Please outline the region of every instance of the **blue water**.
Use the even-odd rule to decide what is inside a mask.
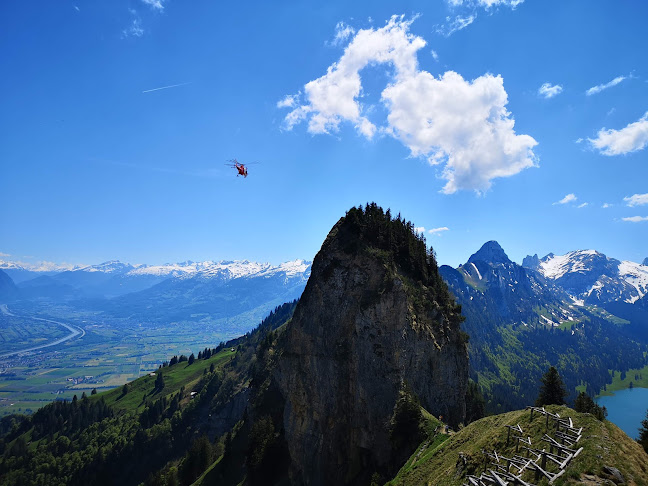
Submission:
[[[608,412],[608,419],[624,431],[630,437],[634,439],[638,438],[638,433],[642,420],[646,419],[646,415],[648,408],[648,388],[642,388],[636,387],[615,392],[612,396],[602,396],[595,400],[600,405],[606,407]]]

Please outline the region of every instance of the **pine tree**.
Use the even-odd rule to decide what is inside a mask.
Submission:
[[[157,374],[157,375],[155,383],[155,389],[161,391],[165,386],[165,384],[163,376],[161,372]]]
[[[538,397],[535,402],[536,406],[550,405],[551,404],[564,405],[567,392],[563,381],[555,367],[551,366],[549,370],[545,373],[541,379],[542,383]]]
[[[639,430],[639,436],[637,441],[644,449],[648,454],[648,410],[646,414],[646,418],[641,423],[641,427]]]

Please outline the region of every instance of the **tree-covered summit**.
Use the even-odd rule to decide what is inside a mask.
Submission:
[[[352,207],[336,225],[337,231],[336,235],[346,252],[353,253],[368,247],[384,251],[390,260],[411,278],[427,283],[438,276],[438,268],[433,248],[427,249],[424,236],[416,231],[413,223],[402,218],[400,212],[396,217],[392,216],[390,209],[384,210],[373,201],[365,206]]]
[[[368,251],[380,258],[387,264],[396,268],[400,274],[404,275],[414,282],[419,282],[433,292],[434,299],[443,308],[457,315],[461,314],[461,308],[455,302],[439,272],[436,255],[432,247],[427,248],[425,237],[416,231],[413,223],[401,217],[400,213],[394,217],[389,209],[385,210],[372,201],[365,206],[353,207],[335,225],[324,244],[323,249],[334,240],[345,253],[354,254]]]

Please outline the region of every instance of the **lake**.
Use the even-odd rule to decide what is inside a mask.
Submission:
[[[601,406],[606,406],[608,413],[608,419],[624,431],[630,437],[634,439],[638,438],[638,432],[642,422],[646,417],[646,413],[648,409],[648,388],[635,387],[615,392],[612,396],[602,396],[595,400]]]

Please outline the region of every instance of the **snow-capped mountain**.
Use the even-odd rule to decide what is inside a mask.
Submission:
[[[168,322],[206,319],[215,320],[232,318],[245,315],[260,319],[276,306],[300,297],[310,275],[311,263],[299,259],[274,266],[270,264],[245,261],[208,262],[179,264],[156,267],[139,268],[122,276],[123,279],[168,277],[155,285],[137,292],[128,293],[98,304],[98,308],[110,316],[135,318],[144,321],[164,321]]]
[[[98,272],[108,274],[124,274],[143,266],[144,265],[134,265],[127,263],[123,263],[117,260],[112,260],[96,265],[91,265],[74,268],[70,271],[89,272],[89,273]]]
[[[160,277],[216,279],[225,280],[282,274],[289,276],[306,273],[310,268],[310,263],[303,260],[297,260],[286,262],[276,266],[266,263],[251,262],[247,260],[242,261],[198,262],[189,261],[178,263],[151,266],[142,265],[127,272],[127,276],[148,275]]]
[[[2,270],[11,277],[13,281],[17,284],[21,282],[43,276],[49,276],[69,270],[75,270],[81,268],[80,266],[68,264],[60,264],[44,261],[34,263],[30,263],[19,261],[14,261],[0,260],[0,270]]]
[[[593,253],[583,253],[580,260],[558,261],[528,257],[524,264],[532,264],[543,271],[523,267],[511,261],[497,242],[491,241],[485,244],[462,265],[456,268],[443,265],[438,269],[461,308],[466,319],[461,328],[471,337],[468,343],[471,372],[474,379],[485,384],[486,397],[495,397],[497,402],[511,409],[523,407],[534,399],[544,363],[570,363],[559,371],[571,390],[585,379],[597,391],[610,380],[609,371],[621,356],[642,366],[644,361],[642,350],[634,341],[648,342],[648,336],[639,314],[637,324],[617,325],[619,315],[598,306],[579,306],[556,282],[574,272],[582,272],[595,261],[604,268],[609,262]],[[636,304],[623,303],[625,307],[637,308]],[[622,317],[628,321],[635,317]]]
[[[198,280],[224,283],[236,279],[261,278],[277,277],[286,281],[295,279],[305,282],[310,274],[310,261],[296,260],[275,265],[248,261],[211,261],[197,262],[189,261],[159,265],[133,264],[113,260],[94,265],[76,266],[45,264],[27,266],[14,262],[0,262],[0,269],[4,269],[21,288],[28,289],[22,294],[30,298],[43,297],[69,298],[90,297],[114,297],[148,289],[168,279],[177,280]]]
[[[576,312],[569,303],[569,298],[564,292],[537,272],[521,266],[510,260],[497,241],[488,241],[467,262],[456,269],[445,265],[440,268],[440,273],[466,312],[472,316],[466,327],[472,333],[482,332],[485,327],[500,324],[542,325],[552,327],[574,318]]]
[[[570,252],[564,255],[555,255],[551,253],[540,260],[536,255],[526,257],[523,261],[523,266],[536,270],[546,278],[565,290],[572,298],[580,303],[597,304],[619,301],[633,303],[644,297],[648,292],[648,266],[628,261],[620,261],[593,250],[579,250]]]

